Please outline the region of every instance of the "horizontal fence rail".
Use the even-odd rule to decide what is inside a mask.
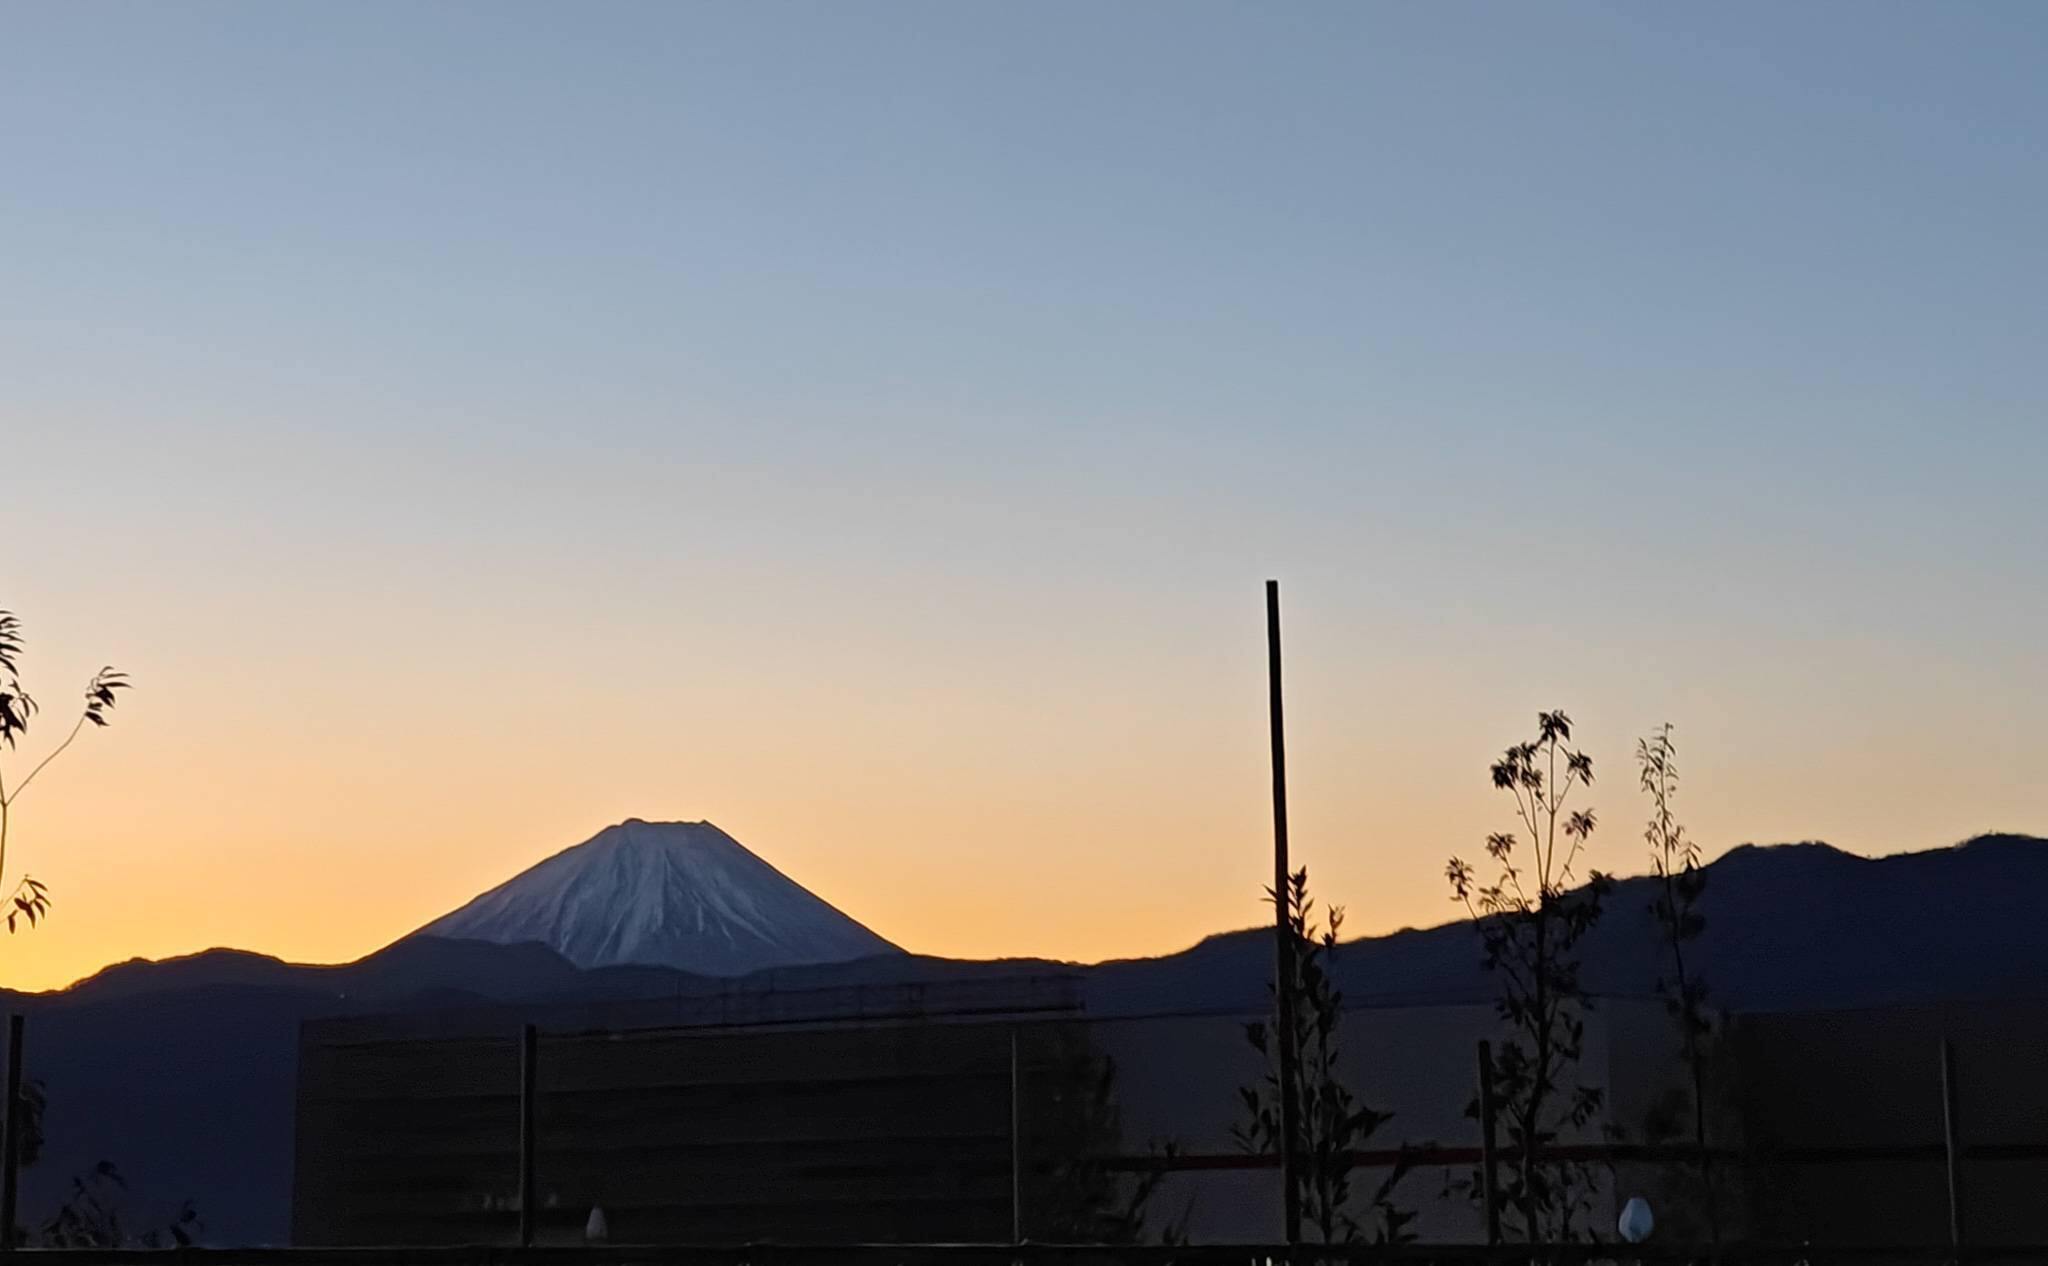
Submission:
[[[1691,1144],[1550,1144],[1537,1149],[1538,1163],[1558,1163],[1694,1165],[1704,1156],[1715,1163],[1761,1168],[1777,1165],[1824,1165],[1902,1161],[1940,1163],[1949,1153],[1944,1143],[1937,1143],[1860,1144],[1742,1148],[1713,1147],[1703,1150]],[[1118,1155],[1098,1159],[1111,1172],[1144,1173],[1278,1168],[1279,1159],[1275,1154],[1225,1151]],[[1485,1155],[1481,1146],[1443,1146],[1420,1144],[1406,1147],[1348,1150],[1342,1157],[1357,1167],[1428,1166],[1478,1166]],[[1978,1144],[1957,1147],[1959,1158],[1974,1161],[2048,1161],[2048,1143]],[[1521,1154],[1503,1152],[1502,1165]]]
[[[1566,1245],[1468,1245],[1280,1244],[1126,1245],[1026,1244],[681,1245],[487,1246],[110,1249],[16,1249],[16,1259],[74,1266],[1082,1266],[1268,1266],[1384,1263],[1388,1266],[1705,1266],[1708,1262],[1735,1266],[1959,1266],[1963,1263],[2048,1263],[2048,1244],[2003,1247],[1746,1245],[1710,1249],[1704,1246],[1599,1243]]]

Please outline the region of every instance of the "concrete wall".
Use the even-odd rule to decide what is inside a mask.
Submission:
[[[552,1037],[540,1045],[536,1181],[538,1237],[544,1242],[575,1242],[592,1207],[605,1208],[615,1236],[625,1242],[850,1242],[907,1237],[987,1241],[1009,1238],[1009,1044],[1006,1031],[986,1026],[900,1025],[749,1034],[663,1032]],[[510,1039],[309,1045],[303,1058],[294,1241],[303,1244],[507,1242],[517,1227],[518,1053]]]
[[[2039,1244],[2043,1239],[2040,1210],[2048,1204],[2048,1154],[2048,1101],[2048,1003],[2012,1003],[1747,1016],[1733,1026],[1745,1117],[1762,1158],[1751,1192],[1760,1236],[1785,1241],[1940,1244],[1949,1236],[1939,1045],[1946,1036],[1954,1045],[1960,1142],[1976,1152],[1961,1167],[1966,1237],[1974,1244]]]

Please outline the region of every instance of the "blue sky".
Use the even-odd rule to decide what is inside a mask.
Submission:
[[[1050,887],[1111,845],[1156,869],[1161,839],[1214,830],[1213,856],[1260,819],[1256,776],[1223,804],[1204,797],[1253,768],[1258,581],[1284,577],[1301,665],[1306,820],[1401,841],[1395,853],[1330,859],[1340,878],[1389,894],[1380,922],[1428,916],[1440,862],[1495,811],[1470,773],[1539,707],[1574,706],[1601,721],[1616,764],[1635,734],[1670,718],[1717,786],[1698,794],[1713,844],[1823,834],[1868,851],[1935,845],[1989,825],[2041,828],[2042,547],[2048,539],[2048,315],[2047,12],[2032,4],[214,4],[17,6],[0,59],[0,403],[8,481],[0,594],[78,651],[142,662],[231,770],[253,714],[301,718],[263,733],[275,820],[191,822],[327,857],[287,812],[372,746],[347,803],[373,813],[402,769],[441,779],[459,870],[384,917],[395,925],[619,815],[656,816],[658,769],[613,780],[640,753],[691,773],[676,813],[747,823],[849,891],[945,854],[997,816],[988,852]],[[453,715],[415,751],[376,719],[435,697],[452,668],[542,693],[559,724],[524,732]],[[475,816],[508,790],[446,764],[492,765],[511,742],[543,745],[581,772],[532,819]],[[1048,945],[985,909],[934,948],[1089,953],[1108,913],[1084,911]],[[1185,896],[1154,939],[1208,931],[1258,870]],[[759,726],[777,733],[746,766],[666,733]],[[50,811],[96,840],[97,875],[125,848],[83,788]],[[1049,778],[1123,769],[1117,815]],[[863,814],[903,837],[858,828],[864,862],[840,861],[832,825]],[[984,807],[933,820],[934,782]],[[1026,829],[1073,842],[1071,857],[1020,844]]]

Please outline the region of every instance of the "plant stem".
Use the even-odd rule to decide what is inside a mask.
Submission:
[[[16,798],[21,794],[40,772],[66,750],[79,735],[87,718],[82,714],[73,729],[59,745],[43,758],[30,772],[16,788],[9,800]]]

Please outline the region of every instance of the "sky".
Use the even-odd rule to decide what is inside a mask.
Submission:
[[[1680,744],[1681,814],[1706,849],[1817,837],[1868,855],[1939,846],[1991,829],[2048,833],[2047,594],[2048,335],[2048,8],[2009,4],[701,3],[249,3],[0,6],[0,604],[23,617],[40,726],[0,767],[13,778],[64,731],[71,694],[104,662],[137,687],[16,803],[6,868],[50,885],[50,920],[0,943],[0,984],[57,987],[110,961],[232,945],[314,962],[356,958],[623,817],[709,819],[884,936],[925,953],[1100,958],[1166,952],[1256,921],[1270,871],[1262,581],[1283,582],[1294,852],[1360,932],[1450,919],[1443,862],[1513,823],[1486,766],[1548,707],[1568,710],[1595,765],[1593,865],[1644,869],[1634,740],[1668,720]]]

